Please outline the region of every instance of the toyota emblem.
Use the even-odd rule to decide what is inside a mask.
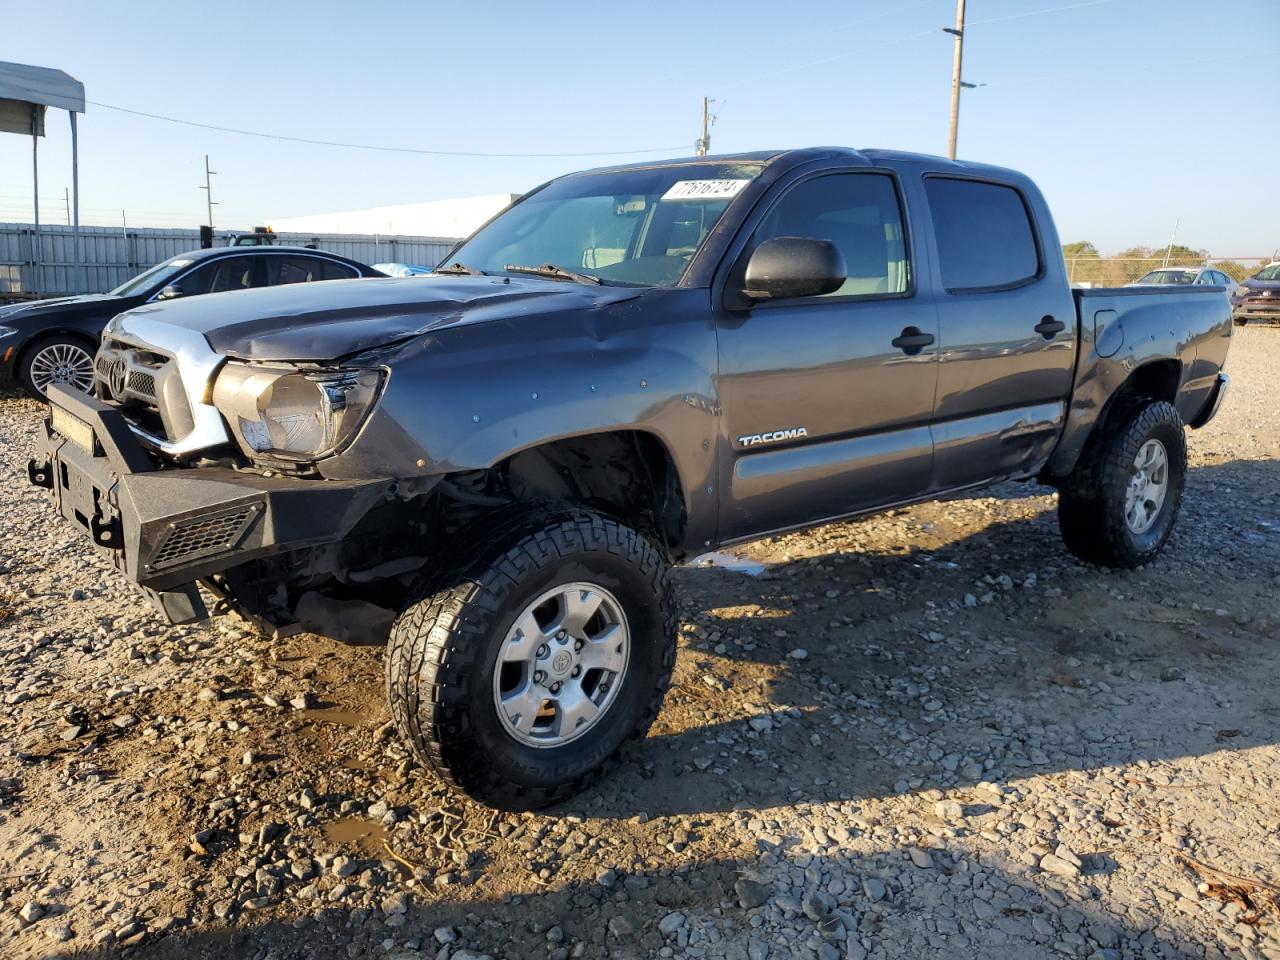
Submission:
[[[108,372],[108,387],[112,396],[118,400],[123,399],[126,381],[126,364],[122,358],[117,358],[112,362]]]

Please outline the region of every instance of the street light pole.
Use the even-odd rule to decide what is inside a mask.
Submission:
[[[962,79],[962,68],[965,14],[965,0],[957,0],[957,10],[956,25],[954,29],[944,28],[945,31],[954,35],[953,74],[951,88],[950,124],[948,144],[948,158],[955,160],[957,152],[958,126]]]

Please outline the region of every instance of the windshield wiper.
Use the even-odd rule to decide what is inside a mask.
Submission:
[[[527,266],[511,264],[505,265],[504,270],[508,272],[571,280],[578,283],[592,285],[601,285],[603,281],[598,277],[571,271],[549,263],[538,266]]]
[[[485,276],[486,274],[482,270],[456,262],[447,266],[438,266],[432,271],[437,274],[463,275],[474,276]]]

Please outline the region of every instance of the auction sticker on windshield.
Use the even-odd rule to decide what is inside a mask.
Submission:
[[[751,180],[747,179],[710,179],[708,180],[689,180],[679,181],[672,185],[660,199],[664,201],[675,200],[715,200],[735,197]]]

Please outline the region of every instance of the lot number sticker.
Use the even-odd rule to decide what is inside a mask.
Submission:
[[[713,179],[711,180],[688,180],[675,182],[660,199],[664,201],[675,200],[689,201],[726,199],[736,196],[751,181],[747,179]]]

